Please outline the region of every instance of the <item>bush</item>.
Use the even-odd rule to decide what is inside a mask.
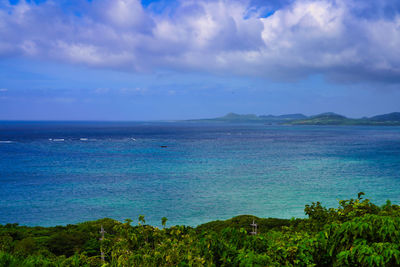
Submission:
[[[0,226],[0,266],[156,266],[400,266],[400,207],[389,202],[381,207],[373,204],[360,193],[356,199],[339,201],[338,208],[325,208],[319,201],[305,206],[305,213],[309,219],[290,219],[260,218],[249,215],[238,216],[228,220],[210,222],[196,227],[176,226],[165,228],[166,218],[163,218],[163,230],[146,224],[145,216],[141,215],[136,225],[132,225],[133,220],[126,220],[124,224],[108,218],[74,225],[51,227],[28,227],[11,224]],[[253,220],[259,225],[258,235],[249,235]],[[105,238],[99,241],[101,225],[106,230]],[[101,250],[104,254],[104,263],[100,256]]]

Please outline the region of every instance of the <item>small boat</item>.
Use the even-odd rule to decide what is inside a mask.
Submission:
[[[167,148],[167,146],[166,145],[162,145],[159,147],[163,148]]]

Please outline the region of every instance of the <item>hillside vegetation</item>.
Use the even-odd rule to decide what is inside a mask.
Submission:
[[[195,228],[184,226],[174,226],[160,229],[145,224],[145,216],[139,216],[138,224],[129,219],[122,223],[111,219],[104,219],[72,225],[51,227],[28,227],[15,224],[0,225],[0,266],[400,266],[400,206],[392,205],[389,200],[384,206],[378,206],[363,198],[363,193],[359,193],[357,198],[339,201],[339,208],[325,208],[318,202],[305,206],[306,219],[280,219],[268,218],[264,219],[248,215],[239,216],[225,221],[217,221],[206,223]],[[249,235],[253,219],[258,225],[257,235]],[[102,226],[105,230],[104,239],[100,240],[100,230]],[[162,217],[164,227],[168,220]],[[104,252],[104,262],[100,253]]]
[[[353,118],[348,118],[342,115],[330,112],[329,112],[311,116],[306,116],[302,114],[291,114],[275,116],[273,115],[264,115],[258,116],[254,114],[248,114],[240,115],[242,114],[229,113],[225,116],[211,119],[190,120],[196,122],[217,122],[240,123],[255,123],[272,124],[279,125],[277,124],[292,125],[348,125],[393,126],[400,126],[400,112],[395,112],[376,116],[368,118],[366,117],[357,119]]]
[[[358,119],[348,118],[344,116],[338,114],[332,113],[324,113],[318,115],[309,117],[305,119],[295,120],[289,122],[286,124],[295,125],[364,125],[369,126],[367,125],[374,126],[396,126],[400,125],[400,113],[393,113],[375,116],[370,118],[364,118]]]

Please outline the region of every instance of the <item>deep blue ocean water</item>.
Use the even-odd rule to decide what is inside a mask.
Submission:
[[[106,217],[122,220],[126,218],[136,219],[139,214],[144,214],[148,223],[159,226],[162,217],[167,216],[169,225],[179,224],[196,225],[212,220],[225,219],[242,214],[251,214],[264,217],[304,217],[304,205],[319,200],[326,206],[337,207],[337,200],[355,197],[359,191],[365,192],[366,196],[380,205],[388,199],[400,205],[400,127],[344,126],[283,126],[183,123],[167,123],[33,122],[0,122],[0,224],[17,222],[24,225],[40,225],[45,226],[74,223]]]

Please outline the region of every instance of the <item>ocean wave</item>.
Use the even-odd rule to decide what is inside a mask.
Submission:
[[[12,143],[15,141],[5,140],[0,140],[0,143],[9,144],[7,143]]]

